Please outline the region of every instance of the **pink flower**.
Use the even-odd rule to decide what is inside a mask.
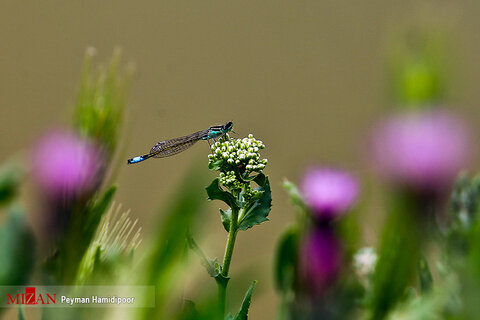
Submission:
[[[51,197],[68,196],[73,196],[91,190],[98,180],[97,177],[100,160],[99,154],[94,146],[86,141],[79,138],[72,133],[59,131],[49,133],[42,137],[34,147],[32,161],[33,174],[37,183],[43,190],[46,195]]]
[[[302,192],[306,203],[312,210],[316,218],[321,219],[332,219],[345,213],[354,203],[358,195],[358,181],[351,175],[345,171],[334,169],[328,169],[317,168],[307,171],[302,182]]]
[[[398,114],[388,119],[373,131],[373,160],[377,170],[394,183],[406,185],[414,189],[424,191],[438,191],[450,186],[458,173],[468,162],[471,146],[469,133],[463,121],[446,111],[435,110],[415,113]]]
[[[333,231],[329,228],[324,229],[320,228],[311,231],[304,240],[300,248],[300,278],[303,285],[306,289],[315,295],[322,294],[336,280],[341,267],[342,259],[342,251],[341,246]]]

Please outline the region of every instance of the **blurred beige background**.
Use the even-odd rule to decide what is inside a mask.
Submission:
[[[253,276],[260,281],[252,304],[251,319],[273,319],[276,302],[270,273],[275,242],[281,232],[294,217],[294,212],[280,186],[283,177],[298,181],[305,167],[314,163],[349,167],[369,185],[371,178],[364,160],[364,137],[368,128],[387,106],[385,76],[385,47],[387,32],[391,26],[414,15],[419,1],[188,1],[24,1],[2,0],[0,6],[0,161],[4,162],[13,154],[26,150],[38,135],[54,126],[66,126],[70,121],[85,48],[90,45],[98,50],[97,62],[105,61],[117,46],[122,47],[124,61],[135,60],[136,72],[132,82],[123,152],[119,155],[121,168],[117,178],[119,189],[116,199],[137,216],[147,232],[153,232],[150,222],[194,161],[203,163],[206,171],[208,147],[202,142],[187,152],[171,158],[151,160],[135,166],[126,166],[125,159],[147,152],[154,143],[232,120],[240,137],[252,133],[267,145],[263,155],[270,160],[266,172],[270,177],[273,189],[273,208],[269,222],[239,235],[232,265],[232,275],[249,272],[247,279],[231,287],[241,295]],[[451,92],[452,104],[471,119],[472,123],[479,124],[480,40],[479,1],[457,1],[443,12],[457,24],[454,29]],[[218,203],[208,203],[203,241],[209,255],[222,257],[226,236],[218,215]],[[369,204],[367,215],[380,214],[374,188],[366,188],[362,199]],[[373,226],[366,228],[365,241],[372,243],[377,229]],[[436,10],[448,1],[431,2]],[[199,265],[199,275],[208,278]]]

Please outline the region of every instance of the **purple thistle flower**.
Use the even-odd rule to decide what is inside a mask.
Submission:
[[[317,219],[322,220],[326,219],[328,220],[342,215],[351,207],[356,200],[359,188],[357,180],[351,175],[345,171],[334,169],[328,169],[317,168],[307,171],[302,182],[302,192],[306,203],[311,209]]]
[[[315,295],[320,295],[334,283],[340,270],[342,261],[342,251],[340,243],[336,237],[333,230],[329,228],[318,228],[311,231],[305,238],[300,248],[300,275],[299,275],[302,285],[310,292]]]
[[[463,121],[457,117],[445,111],[434,110],[415,113],[398,114],[388,119],[373,131],[373,159],[377,170],[384,176],[395,183],[407,186],[416,190],[424,192],[435,192],[449,187],[460,170],[467,164],[470,154],[470,135]]]
[[[72,133],[68,132],[56,131],[58,132],[51,132],[42,137],[34,147],[32,161],[33,175],[37,183],[46,195],[55,199],[61,197],[71,197],[89,191],[96,185],[100,159],[99,153],[92,144],[79,138]]]

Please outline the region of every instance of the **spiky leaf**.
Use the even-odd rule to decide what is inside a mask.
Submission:
[[[253,180],[260,186],[254,190],[259,196],[253,198],[247,205],[245,209],[245,213],[239,222],[238,230],[246,230],[265,221],[269,221],[267,217],[271,209],[271,191],[269,181],[267,176],[260,174]]]
[[[296,268],[298,256],[298,247],[299,231],[297,227],[291,227],[284,232],[281,237],[277,248],[274,275],[277,288],[284,293],[293,289]]]
[[[206,189],[209,200],[220,200],[224,202],[228,205],[234,210],[238,210],[240,208],[239,207],[235,198],[232,194],[224,190],[220,187],[220,183],[218,178],[216,178]]]
[[[220,208],[221,220],[222,218],[222,223],[226,231],[229,232],[230,228],[231,219],[232,215],[232,210],[230,209],[228,209],[225,211],[221,209]]]
[[[257,282],[258,281],[254,280],[249,288],[246,293],[241,306],[237,314],[235,315],[234,320],[247,320],[248,318],[248,313],[251,302],[251,299],[254,288]]]

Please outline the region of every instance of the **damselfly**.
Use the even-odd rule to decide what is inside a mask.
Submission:
[[[206,140],[215,139],[224,135],[232,130],[233,126],[233,122],[228,122],[224,125],[212,126],[207,129],[193,133],[189,135],[159,142],[151,149],[149,153],[144,155],[135,157],[127,160],[128,165],[140,162],[150,158],[159,158],[168,157],[184,151],[200,140]]]

